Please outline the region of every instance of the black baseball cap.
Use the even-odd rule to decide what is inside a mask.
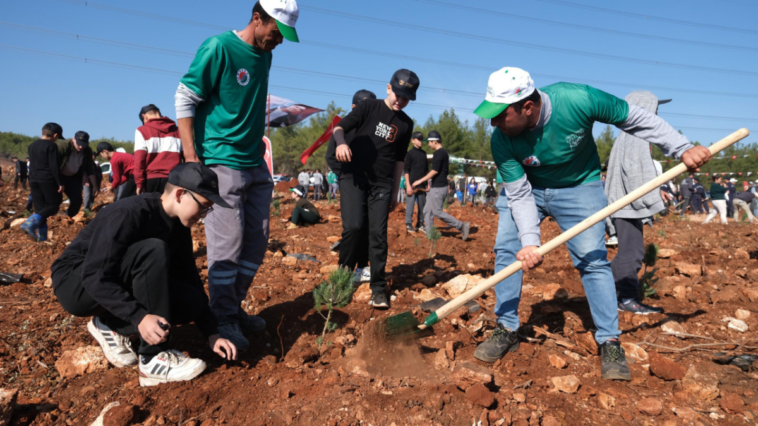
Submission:
[[[433,130],[428,133],[427,140],[425,141],[433,141],[431,140],[442,142],[442,139],[440,133],[434,130]]]
[[[393,74],[390,84],[393,91],[396,95],[404,97],[414,101],[416,100],[416,92],[420,83],[418,76],[412,71],[405,69],[400,69]]]
[[[423,142],[424,138],[424,134],[421,132],[414,132],[412,135],[412,139],[422,140]]]
[[[88,133],[84,131],[78,131],[75,135],[75,140],[78,146],[85,147],[89,146],[89,143],[90,137]]]
[[[62,128],[59,124],[52,122],[48,122],[50,123],[47,123],[43,126],[42,131],[47,130],[52,133],[58,135],[58,139],[65,139],[63,136],[63,132]]]
[[[106,150],[111,152],[115,151],[113,147],[110,143],[106,142],[101,142],[97,145],[96,150],[97,154],[100,155],[102,151]]]
[[[377,99],[376,95],[372,92],[368,90],[363,89],[356,92],[353,97],[352,102],[353,105],[357,105],[361,102],[367,99],[373,99],[373,100]]]
[[[290,187],[290,191],[296,193],[298,196],[303,197],[308,193],[302,185],[296,185],[295,187],[291,188]]]
[[[215,172],[200,163],[194,162],[178,164],[169,174],[168,182],[179,187],[198,194],[206,198],[222,208],[232,208],[219,194],[218,187],[218,178]]]
[[[151,111],[156,111],[160,112],[159,108],[153,104],[149,104],[149,105],[142,107],[139,114],[139,118],[142,123],[142,115],[143,115]]]

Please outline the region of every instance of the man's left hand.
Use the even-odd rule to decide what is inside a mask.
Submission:
[[[684,152],[681,157],[682,162],[687,166],[690,171],[698,171],[698,168],[702,166],[712,158],[712,154],[706,147],[702,146],[696,146]]]

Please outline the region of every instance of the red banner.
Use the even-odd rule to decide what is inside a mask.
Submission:
[[[305,165],[309,157],[319,148],[330,140],[334,127],[341,121],[341,117],[335,116],[324,133],[307,149],[301,154],[300,159],[302,164]]]

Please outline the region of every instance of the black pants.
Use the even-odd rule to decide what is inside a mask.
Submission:
[[[645,249],[643,235],[643,228],[642,221],[638,219],[631,219],[615,218],[614,223],[618,240],[618,251],[611,264],[612,271],[619,300],[623,299],[638,298],[640,289],[638,274],[641,268]]]
[[[690,205],[691,199],[691,195],[686,195],[688,196],[684,196],[684,200],[682,206],[680,214],[680,216],[684,216],[689,205]]]
[[[14,179],[14,189],[18,189],[18,183],[21,182],[22,187],[25,191],[27,188],[26,184],[28,177],[25,175],[19,175],[17,174]]]
[[[342,178],[340,182],[341,199],[340,200],[343,225],[342,240],[340,247],[339,265],[351,270],[360,265],[359,261],[361,248],[367,246],[370,265],[371,281],[370,285],[373,293],[381,293],[386,291],[385,267],[387,260],[388,245],[387,240],[387,230],[389,210],[391,203],[391,188],[365,183],[361,183],[349,178]]]
[[[46,219],[51,216],[55,215],[58,211],[62,200],[62,194],[58,192],[58,185],[54,182],[40,182],[30,181],[30,187],[35,213]]]
[[[703,211],[702,203],[702,199],[700,195],[698,194],[693,194],[691,200],[693,213],[702,213]]]
[[[150,179],[146,179],[145,184],[145,193],[163,193],[166,185],[168,181],[168,178],[152,178]],[[126,187],[125,190],[126,192]]]
[[[735,215],[735,210],[733,202],[733,194],[729,194],[729,198],[726,202],[727,206],[727,217],[733,218]]]
[[[74,175],[72,176],[61,176],[62,183],[64,187],[64,193],[68,198],[70,203],[67,212],[68,216],[71,217],[75,216],[79,211],[83,204],[83,192],[82,175]]]
[[[172,280],[169,268],[170,258],[168,246],[164,241],[157,239],[147,239],[131,245],[121,263],[120,275],[124,288],[151,314],[160,316],[168,320],[171,325],[185,324],[194,321],[198,314],[207,310],[208,302],[203,290]],[[125,320],[115,317],[96,302],[81,284],[82,264],[66,272],[58,272],[53,278],[55,286],[55,294],[64,309],[71,314],[80,317],[98,316],[104,324],[119,334],[126,336],[138,333],[137,326]],[[147,343],[140,337],[140,345],[138,353],[142,355],[155,355],[170,348],[168,341],[154,346]]]
[[[135,196],[137,187],[134,181],[133,176],[130,176],[126,182],[122,185],[123,189],[117,187],[117,191],[121,191],[119,197],[117,194],[116,201],[129,197]]]
[[[320,220],[320,216],[314,212],[305,210],[303,207],[298,207],[296,206],[293,210],[291,215],[290,222],[296,225],[307,224],[317,224]]]

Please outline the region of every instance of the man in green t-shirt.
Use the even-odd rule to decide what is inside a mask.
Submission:
[[[613,124],[620,129],[660,147],[665,154],[680,159],[690,168],[697,168],[710,159],[710,152],[705,147],[696,147],[655,114],[590,86],[566,83],[558,83],[537,90],[529,74],[519,68],[503,68],[490,76],[486,99],[474,113],[489,120],[494,128],[491,145],[494,160],[505,185],[496,204],[500,214],[495,248],[497,272],[517,260],[523,261],[523,272],[534,268],[542,262],[542,257],[535,251],[540,245],[540,223],[547,216],[552,216],[564,232],[608,205],[600,177],[600,162],[592,132],[594,122]],[[601,349],[602,377],[606,379],[631,380],[624,352],[619,343],[617,300],[614,281],[604,242],[604,222],[601,221],[567,243],[574,266],[579,270],[597,332],[595,338]],[[491,338],[477,347],[474,357],[487,362],[494,362],[508,352],[515,352],[519,345],[517,330],[519,326],[518,307],[523,276],[520,271],[495,286],[497,300],[495,310],[499,323]]]
[[[272,50],[285,39],[295,42],[300,41],[294,28],[300,11],[295,0],[259,0],[253,8],[252,17],[246,28],[240,31],[230,31],[210,38],[201,45],[187,73],[181,80],[175,97],[178,123],[185,160],[189,162],[201,162],[211,168],[218,177],[220,195],[233,209],[216,209],[204,219],[208,248],[208,279],[211,308],[219,320],[219,333],[241,350],[248,349],[249,343],[242,332],[258,332],[265,329],[265,320],[246,314],[241,305],[266,252],[269,229],[269,207],[274,184],[263,157],[264,146],[262,140],[265,129],[269,71],[272,59]]]

